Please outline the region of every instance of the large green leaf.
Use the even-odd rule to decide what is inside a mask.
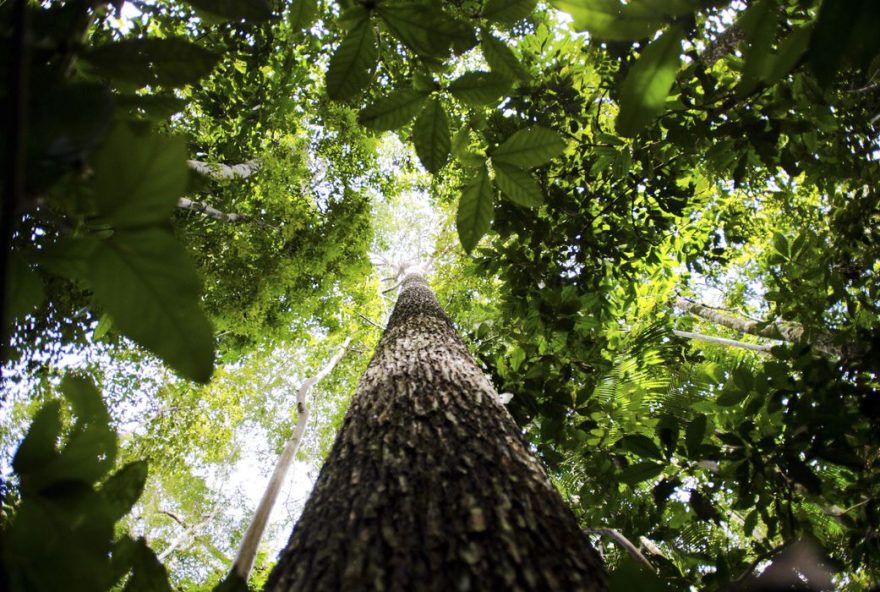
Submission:
[[[144,461],[135,461],[126,465],[107,479],[100,489],[100,493],[105,499],[105,509],[109,516],[114,522],[120,519],[128,513],[134,504],[140,497],[143,491],[148,472],[147,465]]]
[[[452,95],[463,102],[472,105],[487,105],[495,103],[510,90],[512,84],[510,79],[494,72],[482,72],[476,71],[463,74],[449,85],[449,90]]]
[[[25,315],[33,311],[42,304],[45,298],[45,293],[42,280],[37,272],[31,268],[20,254],[13,254],[9,257],[7,281],[6,308],[4,319],[7,324],[11,324]]]
[[[621,136],[633,136],[664,111],[666,98],[678,73],[681,60],[681,44],[684,37],[684,31],[681,27],[673,26],[657,39],[650,43],[629,72],[620,89],[620,109],[616,122],[616,129]]]
[[[461,244],[467,253],[471,253],[484,234],[489,230],[494,211],[493,194],[488,172],[484,165],[474,178],[463,188],[458,207],[456,223]]]
[[[651,461],[644,461],[627,467],[622,471],[619,477],[620,482],[631,485],[654,478],[660,474],[664,468],[664,464]]]
[[[433,99],[428,102],[415,122],[413,130],[413,140],[417,154],[424,167],[432,173],[436,173],[448,162],[451,146],[450,133],[447,116],[441,103],[437,99]]]
[[[481,44],[482,53],[487,63],[493,72],[510,79],[515,79],[524,80],[528,78],[528,73],[508,45],[496,38],[487,31],[483,33]]]
[[[543,193],[535,180],[528,171],[503,162],[497,162],[493,160],[493,167],[495,174],[494,182],[504,195],[514,202],[525,207],[537,207],[543,203]]]
[[[368,17],[364,17],[352,28],[348,32],[332,56],[326,75],[326,84],[327,92],[331,99],[338,100],[344,100],[352,97],[367,86],[378,58],[378,51],[374,29]]]
[[[149,225],[167,220],[187,186],[189,174],[186,162],[187,154],[184,140],[174,137],[166,137],[151,133],[136,133],[133,128],[125,124],[119,124],[112,130],[92,161],[94,172],[90,185],[98,213],[118,228]]]
[[[115,328],[156,354],[187,378],[205,382],[211,377],[213,362],[213,337],[210,323],[198,306],[199,278],[185,250],[167,230],[151,227],[143,229],[119,232],[99,244],[90,261],[89,281],[99,305],[111,316]]]
[[[655,442],[646,436],[639,434],[629,434],[617,441],[616,446],[633,453],[641,457],[645,457],[663,460],[663,455],[660,449]]]
[[[779,17],[779,12],[774,2],[767,0],[760,0],[751,4],[739,20],[740,28],[745,31],[747,43],[744,53],[744,60],[743,73],[736,91],[739,97],[743,97],[752,91],[762,81],[766,79],[773,64],[771,49],[772,45],[775,40]]]
[[[592,37],[612,41],[621,41],[641,39],[648,37],[665,24],[664,15],[649,7],[637,2],[624,4],[617,0],[550,0],[553,6],[570,14],[576,29],[589,31]]]
[[[449,53],[452,39],[443,32],[448,18],[443,13],[439,6],[432,2],[405,1],[397,3],[379,3],[376,8],[376,12],[384,22],[393,35],[414,52],[420,55],[433,58],[442,58]]]
[[[270,0],[185,0],[190,4],[198,9],[229,20],[245,20],[253,22],[265,21],[272,17],[272,5]]]
[[[504,25],[511,26],[530,15],[534,10],[537,4],[537,0],[487,0],[482,11],[482,16],[491,21]]]
[[[169,38],[134,38],[99,46],[85,53],[84,60],[97,69],[98,74],[119,81],[140,86],[159,84],[174,87],[193,83],[210,73],[221,56],[182,38],[172,37]]]
[[[396,129],[408,123],[421,109],[428,96],[426,92],[413,89],[402,89],[393,92],[389,95],[378,100],[361,111],[358,116],[359,122],[366,127],[380,131],[386,131]]]
[[[289,23],[293,31],[301,31],[311,26],[317,17],[319,8],[316,0],[294,0],[290,8],[288,16]]]
[[[513,134],[498,147],[491,155],[493,162],[508,164],[522,168],[532,168],[545,164],[563,152],[565,148],[565,144],[561,137],[555,131],[539,126],[535,126],[519,130]]]
[[[20,476],[28,474],[51,460],[57,453],[56,446],[61,427],[60,405],[58,401],[51,401],[43,406],[36,414],[26,435],[16,452],[12,462],[13,469]]]

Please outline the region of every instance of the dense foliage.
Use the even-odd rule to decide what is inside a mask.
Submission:
[[[211,0],[118,2],[21,0],[0,5],[2,134],[4,413],[3,575],[16,589],[52,588],[42,562],[60,556],[52,576],[90,588],[154,586],[166,577],[149,540],[180,589],[207,589],[222,580],[248,517],[221,510],[240,494],[219,487],[256,433],[268,441],[264,464],[282,447],[296,413],[289,393],[348,335],[357,343],[316,399],[317,431],[300,457],[319,464],[389,308],[369,253],[426,259],[439,298],[500,391],[514,394],[509,406],[587,530],[614,529],[639,546],[658,573],[633,570],[620,547],[603,537],[602,546],[620,588],[753,590],[770,576],[795,577],[811,589],[866,590],[880,578],[880,398],[877,377],[880,237],[880,6],[868,0],[655,1],[584,0],[330,1]],[[82,368],[103,386],[104,398],[79,374],[59,379],[70,366]],[[255,581],[273,560],[262,556]],[[123,432],[117,463],[115,430]],[[414,201],[432,208],[421,218]]]

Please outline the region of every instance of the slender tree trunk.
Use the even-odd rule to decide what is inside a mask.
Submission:
[[[606,589],[604,570],[599,557],[502,405],[486,375],[477,367],[423,278],[411,273],[404,278],[398,300],[376,353],[360,382],[338,436],[300,520],[267,583],[266,590],[326,591],[337,590],[433,591],[474,590],[597,591]]]
[[[351,337],[347,337],[337,352],[319,372],[305,381],[298,390],[296,396],[298,419],[293,432],[280,456],[266,489],[244,536],[232,568],[235,573],[246,582],[253,566],[254,559],[279,492],[302,440],[309,417],[307,398],[312,388],[332,371],[344,355],[351,341]]]

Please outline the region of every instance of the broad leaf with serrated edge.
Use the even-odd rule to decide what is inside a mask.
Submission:
[[[391,33],[410,49],[421,56],[440,58],[444,57],[450,52],[451,39],[446,35],[442,34],[444,21],[448,19],[441,9],[433,3],[417,2],[403,2],[394,4],[380,3],[376,8],[376,13],[384,21]]]
[[[507,78],[523,80],[528,78],[528,73],[507,44],[499,40],[493,36],[488,31],[483,34],[481,43],[481,47],[484,58],[492,71]]]
[[[537,0],[487,0],[482,11],[482,17],[492,21],[504,25],[511,26],[530,15],[534,10],[537,4]]]
[[[471,253],[479,241],[490,227],[494,211],[493,202],[493,194],[487,169],[484,165],[474,179],[464,187],[459,202],[456,220],[456,225],[461,243],[466,253]]]
[[[612,41],[621,41],[641,39],[648,37],[665,24],[664,15],[637,2],[624,4],[617,0],[551,0],[551,4],[557,9],[567,12],[572,16],[575,29],[589,32],[593,38]]]
[[[326,85],[328,96],[335,100],[344,100],[352,97],[367,86],[378,57],[375,33],[369,18],[364,17],[352,28],[348,32],[332,56],[326,75]]]
[[[515,166],[501,162],[492,161],[495,174],[494,182],[504,195],[512,201],[525,207],[537,207],[543,203],[543,193],[535,180],[529,172]]]
[[[185,250],[167,230],[151,227],[145,229],[117,232],[110,238],[100,243],[91,257],[88,279],[96,301],[111,316],[115,328],[156,354],[185,377],[205,383],[212,374],[214,349],[211,325],[198,306],[199,279],[195,268]]]
[[[147,225],[165,221],[175,209],[178,199],[186,189],[189,175],[185,142],[181,138],[160,136],[152,133],[137,133],[127,124],[118,124],[113,129],[92,160],[94,174],[89,183],[98,214],[107,219],[118,228]]]
[[[684,37],[684,31],[681,27],[673,26],[658,38],[649,44],[629,72],[620,89],[620,109],[616,122],[616,129],[621,136],[633,136],[664,111],[666,98],[676,78],[681,60],[681,44]]]
[[[447,162],[450,154],[451,142],[448,120],[442,105],[438,100],[432,99],[427,104],[415,122],[413,130],[413,142],[420,160],[425,168],[432,173],[438,172]]]
[[[514,133],[491,154],[493,162],[508,164],[523,168],[532,168],[545,164],[564,151],[566,145],[559,134],[552,130],[539,126],[535,126],[528,128],[522,129]]]
[[[495,103],[511,89],[511,82],[509,78],[493,72],[467,72],[458,78],[449,85],[449,91],[456,98],[467,104],[474,105],[487,105]]]
[[[386,131],[396,129],[408,123],[420,110],[429,95],[425,92],[412,89],[403,89],[396,91],[385,97],[381,98],[361,111],[358,116],[359,122],[366,127],[379,131]]]

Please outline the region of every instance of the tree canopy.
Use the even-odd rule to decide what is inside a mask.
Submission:
[[[86,589],[210,589],[224,578],[248,520],[241,489],[224,488],[248,461],[267,474],[298,416],[293,393],[349,337],[354,344],[316,391],[299,469],[320,466],[394,299],[384,264],[420,259],[442,304],[499,392],[512,394],[508,407],[586,530],[599,538],[615,586],[654,590],[749,590],[786,569],[812,589],[866,590],[880,580],[880,393],[877,385],[880,300],[880,5],[870,0],[629,0],[348,0],[10,1],[0,5],[2,136],[2,372],[2,573],[14,589],[53,589],[61,581]],[[634,567],[609,529],[638,546],[655,573]],[[275,559],[271,540],[259,558],[252,585],[258,585]]]

